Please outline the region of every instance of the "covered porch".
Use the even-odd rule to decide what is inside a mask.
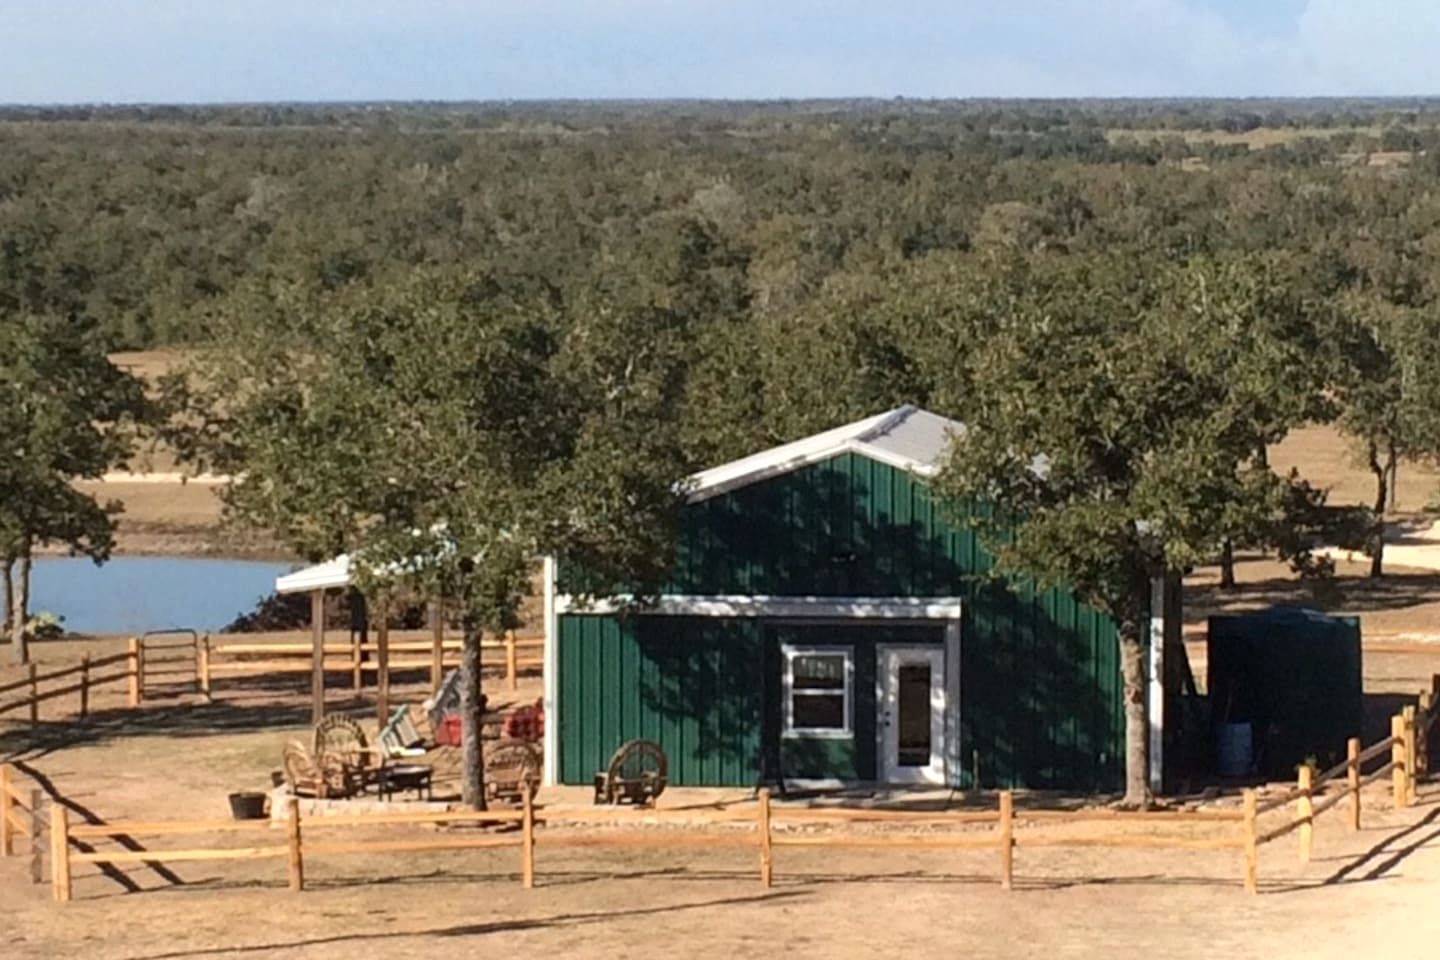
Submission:
[[[357,692],[367,687],[366,675],[373,673],[377,719],[383,726],[393,709],[392,678],[395,672],[428,669],[430,694],[438,693],[448,669],[458,665],[460,636],[447,636],[445,603],[442,598],[410,598],[426,606],[426,638],[392,641],[390,619],[396,601],[367,597],[355,587],[351,557],[342,555],[322,563],[300,569],[275,580],[275,591],[282,596],[307,595],[310,600],[310,660],[312,722],[319,723],[326,713],[326,672],[335,670],[335,646],[326,644],[327,633],[338,626],[327,621],[326,598],[336,593],[350,593],[359,610],[348,626],[350,636],[348,668],[353,671],[353,686]],[[488,650],[503,656],[505,688],[510,692],[518,691],[520,669],[544,664],[542,659],[528,655],[527,647],[539,646],[541,641],[519,638],[511,630],[502,638],[482,642],[482,659]]]

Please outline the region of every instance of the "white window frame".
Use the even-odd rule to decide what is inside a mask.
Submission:
[[[855,656],[853,644],[814,644],[800,645],[782,644],[781,649],[784,665],[782,676],[783,714],[782,737],[792,739],[854,739],[853,705],[854,699]],[[793,710],[795,691],[793,687],[793,661],[798,656],[844,656],[843,713],[844,726],[840,728],[796,728],[793,722]],[[799,696],[816,695],[835,695],[829,691],[814,691],[813,693],[799,692]]]

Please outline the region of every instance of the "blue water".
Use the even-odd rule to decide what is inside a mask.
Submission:
[[[63,616],[66,631],[80,633],[134,633],[178,627],[214,631],[253,609],[257,601],[273,592],[275,578],[289,572],[293,566],[283,563],[171,557],[117,557],[100,567],[83,558],[38,558],[34,565],[31,611],[49,611]]]

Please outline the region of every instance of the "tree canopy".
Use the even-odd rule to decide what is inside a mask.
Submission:
[[[31,561],[36,549],[55,544],[103,563],[113,546],[115,504],[103,504],[72,486],[76,479],[95,479],[124,464],[133,451],[138,425],[148,418],[149,405],[140,382],[108,360],[94,324],[83,319],[0,311],[0,442],[5,449],[0,461],[0,572],[3,576],[5,621],[16,662],[25,662]]]

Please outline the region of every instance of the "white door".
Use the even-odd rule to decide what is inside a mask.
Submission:
[[[883,646],[878,649],[877,703],[878,717],[879,777],[886,783],[924,783],[943,784],[945,780],[945,737],[946,693],[943,649],[939,647],[913,647]]]

